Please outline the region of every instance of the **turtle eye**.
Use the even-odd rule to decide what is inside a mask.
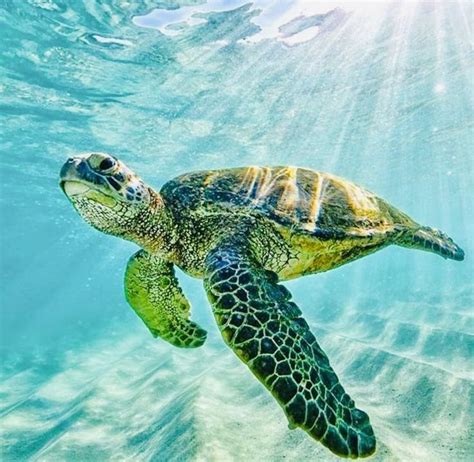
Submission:
[[[108,170],[115,166],[116,162],[110,157],[107,157],[101,161],[99,165],[99,169],[104,170],[102,171]]]

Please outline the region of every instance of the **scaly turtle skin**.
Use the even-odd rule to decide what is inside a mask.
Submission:
[[[125,274],[125,291],[127,300],[153,334],[178,347],[199,347],[205,342],[206,332],[190,319],[190,305],[181,290],[173,271],[175,265],[191,275],[202,279],[217,322],[225,342],[269,390],[287,415],[291,428],[300,427],[338,455],[353,458],[370,456],[375,450],[375,437],[366,412],[358,409],[345,391],[287,289],[278,282],[305,275],[326,271],[374,252],[391,244],[431,251],[447,258],[461,261],[465,254],[450,238],[436,230],[422,226],[380,198],[356,185],[332,175],[294,167],[250,167],[190,173],[171,180],[157,193],[114,157],[99,152],[68,159],[61,171],[61,186],[77,211],[85,220],[100,231],[136,242],[142,249],[130,258]]]

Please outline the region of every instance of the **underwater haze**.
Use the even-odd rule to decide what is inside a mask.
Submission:
[[[188,171],[250,165],[294,165],[338,174],[373,191],[423,224],[444,230],[466,251],[464,262],[445,260],[433,254],[393,246],[335,270],[286,283],[349,395],[370,417],[378,442],[373,461],[469,461],[473,457],[474,389],[474,296],[473,283],[474,225],[472,9],[471,1],[320,2],[279,0],[140,1],[0,0],[1,300],[0,435],[1,461],[336,461],[340,459],[301,430],[289,430],[283,410],[222,341],[200,281],[179,273],[183,289],[191,302],[193,318],[210,332],[204,347],[184,351],[152,336],[124,299],[123,276],[128,258],[138,249],[134,244],[96,232],[81,219],[58,186],[59,169],[69,156],[92,150],[116,155],[156,189],[174,176]]]

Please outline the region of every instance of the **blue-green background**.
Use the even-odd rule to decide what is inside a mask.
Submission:
[[[322,28],[314,39],[291,47],[275,37],[254,41],[265,6],[271,15],[291,6],[291,2],[260,1],[258,6],[231,1],[226,11],[202,13],[200,25],[175,24],[178,33],[170,35],[132,18],[158,8],[169,10],[203,1],[120,1],[0,0],[1,299],[0,438],[2,460],[275,461],[334,460],[338,459],[301,431],[289,431],[282,411],[250,373],[223,345],[200,283],[181,274],[183,286],[193,305],[193,317],[209,330],[209,342],[197,351],[178,350],[152,337],[124,300],[122,283],[124,267],[136,246],[98,233],[81,221],[57,186],[59,169],[68,156],[95,149],[117,155],[157,189],[172,176],[191,170],[247,165],[291,164],[336,173],[373,190],[422,223],[447,231],[466,252],[465,262],[447,261],[428,253],[391,248],[331,272],[300,279],[287,284],[349,393],[370,416],[379,442],[375,461],[467,461],[473,453],[473,187],[473,123],[472,10],[470,2],[386,2],[382,9],[340,9],[325,18],[302,18],[283,29],[290,36],[316,23]]]

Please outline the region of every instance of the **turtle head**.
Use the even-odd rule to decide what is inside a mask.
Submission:
[[[149,207],[156,193],[150,188],[135,174],[121,162],[111,155],[93,152],[69,158],[63,166],[60,173],[60,186],[77,211],[87,222],[100,231],[133,240],[134,236],[129,235],[130,231],[137,229],[137,221],[143,219],[143,214]]]

